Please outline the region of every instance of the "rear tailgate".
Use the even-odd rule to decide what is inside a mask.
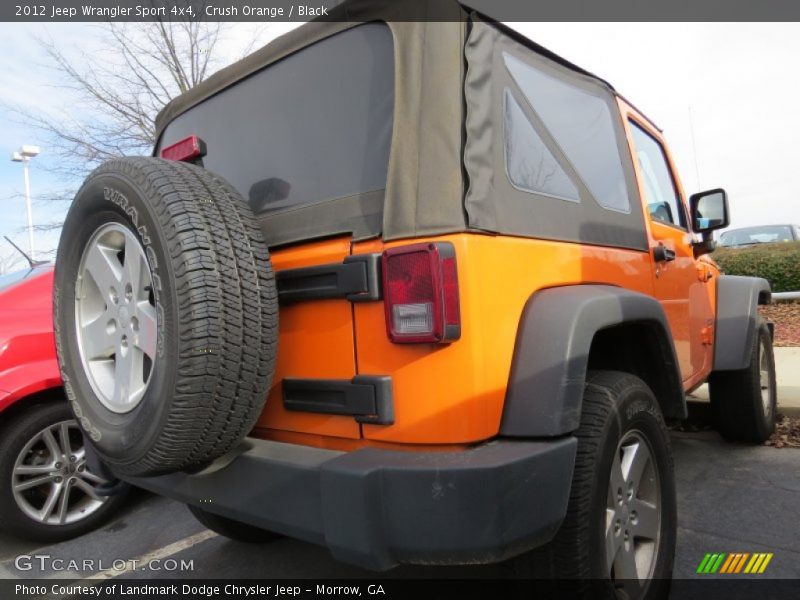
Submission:
[[[290,303],[282,303],[279,316],[279,344],[276,370],[266,407],[257,424],[258,430],[270,429],[351,438],[360,438],[360,425],[352,416],[290,411],[285,408],[283,400],[283,382],[285,378],[336,380],[350,380],[356,375],[356,369],[352,303],[345,298],[313,299]],[[340,263],[350,254],[350,237],[311,243],[274,252],[271,257],[274,269],[278,275],[286,270]]]

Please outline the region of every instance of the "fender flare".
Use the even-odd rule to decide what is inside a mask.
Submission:
[[[758,321],[758,305],[771,303],[771,286],[764,278],[722,275],[717,279],[717,298],[716,329],[714,352],[713,371],[725,371],[745,369],[750,361],[750,352]]]
[[[519,437],[559,436],[575,431],[579,427],[582,402],[589,355],[594,336],[598,331],[621,324],[638,323],[647,325],[657,342],[664,381],[659,399],[666,417],[685,417],[686,406],[679,368],[666,317],[662,306],[654,297],[625,289],[606,285],[575,285],[542,290],[531,296],[525,306],[520,321],[500,428],[500,435]]]

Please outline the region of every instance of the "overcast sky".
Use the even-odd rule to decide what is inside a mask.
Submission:
[[[532,39],[606,80],[664,129],[687,193],[717,187],[726,187],[730,196],[733,226],[800,221],[800,139],[800,24],[777,24],[519,23],[511,25]],[[52,158],[37,133],[13,121],[4,106],[22,104],[45,111],[69,103],[70,98],[52,87],[57,75],[42,65],[46,61],[31,34],[44,33],[66,49],[91,48],[92,26],[84,24],[13,25],[0,23],[0,236],[8,235],[27,248],[21,168],[6,157],[23,143],[43,145],[43,154],[32,162],[31,177],[34,199],[47,191],[69,184],[55,179],[43,169]],[[252,25],[245,25],[230,34],[224,49],[234,59],[243,37],[252,35]],[[34,220],[43,223],[60,217],[61,208],[35,201]],[[56,235],[37,234],[37,247],[49,251],[57,242]],[[287,27],[287,23],[261,32],[264,42]],[[0,240],[0,255],[5,254],[4,241]]]

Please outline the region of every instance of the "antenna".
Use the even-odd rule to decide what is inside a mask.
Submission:
[[[694,128],[692,108],[691,106],[688,106],[690,130],[692,143],[694,163],[696,175],[696,180],[698,189],[702,189],[701,185],[700,180],[699,170]]]
[[[13,246],[27,261],[32,269],[33,268],[40,265],[44,264],[48,261],[35,261],[18,246],[7,236],[4,236],[7,242]]]

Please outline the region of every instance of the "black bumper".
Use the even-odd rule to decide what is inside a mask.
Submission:
[[[151,478],[128,478],[130,483],[214,513],[303,540],[327,546],[336,559],[380,571],[401,563],[449,564],[499,561],[551,540],[566,512],[577,442],[573,437],[547,441],[496,441],[460,452],[404,452],[367,448],[348,453],[248,438],[233,457],[224,457],[200,473],[180,473]]]

